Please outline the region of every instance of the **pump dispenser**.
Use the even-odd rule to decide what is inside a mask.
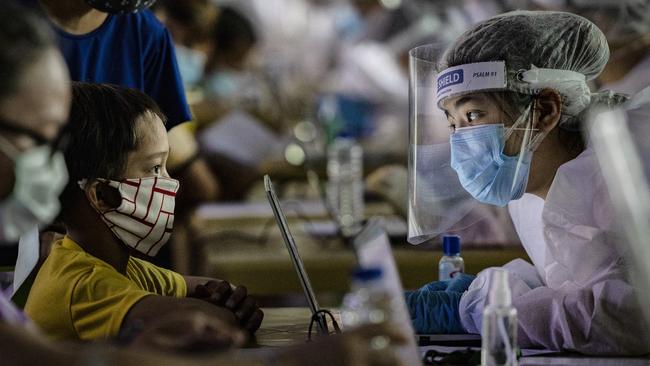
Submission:
[[[492,275],[492,281],[490,290],[488,298],[490,303],[488,304],[501,307],[507,307],[511,306],[511,292],[508,283],[508,271],[499,269],[494,271]]]

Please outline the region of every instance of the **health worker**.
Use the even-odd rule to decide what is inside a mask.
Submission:
[[[503,266],[508,272],[513,304],[518,312],[518,343],[523,348],[541,348],[598,355],[640,355],[648,352],[647,334],[634,289],[629,283],[624,244],[617,232],[613,210],[592,149],[586,145],[581,132],[587,114],[599,108],[610,108],[625,102],[624,96],[607,91],[592,93],[587,83],[599,76],[608,61],[609,49],[605,36],[595,25],[583,17],[570,13],[542,11],[517,11],[499,15],[475,25],[458,38],[437,60],[436,77],[426,77],[412,60],[412,75],[421,79],[412,83],[413,103],[436,104],[445,114],[452,131],[445,149],[428,144],[419,131],[424,131],[428,109],[419,107],[412,115],[409,227],[411,236],[418,234],[417,242],[444,232],[444,218],[460,218],[468,211],[466,199],[453,199],[452,179],[473,202],[507,207],[520,240],[532,263],[517,258]],[[462,275],[447,281],[434,282],[405,295],[417,333],[479,333],[493,268],[487,268],[476,276]],[[435,99],[417,98],[421,90],[435,90]],[[444,164],[435,152],[447,153]],[[430,168],[435,162],[441,171]]]

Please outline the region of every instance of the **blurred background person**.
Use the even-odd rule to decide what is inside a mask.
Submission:
[[[152,7],[154,13],[170,32],[174,43],[175,51],[180,73],[186,88],[191,91],[203,79],[210,47],[210,38],[218,13],[217,7],[211,0],[188,0],[184,1],[172,0],[158,0]],[[191,94],[189,100],[191,104]]]
[[[55,219],[60,207],[58,199],[62,187],[67,181],[67,172],[57,153],[52,160],[47,159],[49,149],[57,150],[55,142],[67,120],[70,101],[69,75],[63,59],[57,50],[51,32],[37,17],[11,2],[1,13],[0,32],[0,74],[0,155],[0,166],[3,178],[0,184],[0,243],[9,244],[0,246],[1,266],[14,267],[17,257],[17,246],[20,236],[37,226],[45,226]],[[25,182],[25,187],[18,186],[18,182]]]
[[[220,201],[241,200],[248,189],[261,176],[256,166],[268,153],[281,133],[277,104],[272,102],[273,95],[268,84],[253,60],[255,49],[259,42],[256,27],[240,7],[215,5],[209,2],[202,2],[200,7],[190,6],[190,2],[170,0],[161,3],[157,8],[159,13],[165,9],[169,12],[180,7],[195,12],[201,9],[206,13],[215,12],[212,22],[206,23],[205,36],[200,43],[200,51],[195,48],[194,52],[204,52],[204,62],[194,68],[193,74],[201,75],[190,98],[192,111],[195,117],[192,123],[193,138],[196,152],[207,161],[211,171],[220,181]],[[185,23],[183,32],[188,33],[196,20],[196,15],[193,23]],[[254,137],[261,135],[270,138],[269,143],[263,143]]]

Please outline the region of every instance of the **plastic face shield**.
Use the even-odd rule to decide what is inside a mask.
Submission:
[[[510,239],[511,225],[503,208],[480,203],[464,188],[451,164],[451,151],[450,136],[453,132],[445,114],[439,107],[445,97],[451,98],[465,94],[503,90],[507,89],[505,62],[490,62],[453,67],[438,73],[436,69],[438,57],[443,54],[443,48],[434,44],[417,47],[411,50],[409,60],[410,71],[409,182],[408,223],[409,228],[408,241],[412,244],[420,244],[443,233],[454,233],[462,235],[466,240],[490,242],[494,244]],[[527,109],[517,120],[508,133],[522,143],[515,149],[521,158],[532,140],[530,113],[532,109]],[[517,161],[514,169],[518,171],[523,164],[530,163],[522,158]]]
[[[444,51],[444,46],[434,44],[417,47],[409,52],[409,69],[410,73],[409,86],[409,191],[408,214],[408,241],[412,244],[420,244],[450,228],[467,214],[475,204],[475,200],[461,186],[455,172],[450,166],[449,131],[446,115],[436,106],[436,61]]]

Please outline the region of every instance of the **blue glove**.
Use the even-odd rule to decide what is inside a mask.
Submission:
[[[437,281],[433,281],[423,286],[418,290],[425,291],[435,291],[458,292],[465,292],[469,287],[471,283],[477,276],[460,273],[449,280]]]
[[[445,291],[447,288],[451,280],[444,280],[442,281],[432,281],[429,283],[421,287],[418,291],[430,291],[428,292],[437,291]]]
[[[465,333],[464,329],[460,321],[458,306],[462,293],[458,292],[432,291],[419,290],[411,292],[406,292],[405,296],[407,305],[415,331],[419,334],[450,334]]]
[[[446,334],[465,333],[460,320],[458,307],[462,293],[466,291],[476,276],[464,274],[458,274],[452,280],[437,281],[433,281],[416,291],[410,292],[406,292],[406,301],[413,323],[416,332],[422,334],[428,333],[435,334]]]
[[[452,279],[448,281],[448,285],[445,291],[448,292],[458,292],[462,293],[468,290],[469,287],[473,281],[477,276],[461,273],[455,275]]]

